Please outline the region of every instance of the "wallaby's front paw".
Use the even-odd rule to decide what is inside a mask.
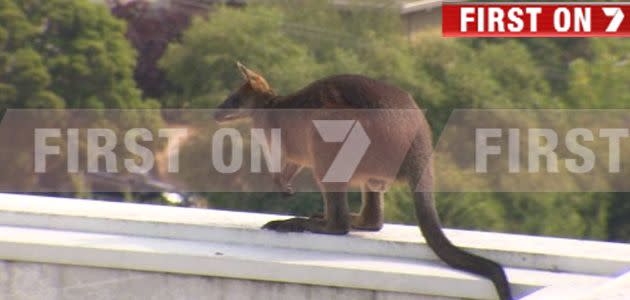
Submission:
[[[318,213],[314,213],[309,217],[312,219],[318,219],[322,220],[326,218],[325,217],[323,213],[317,212]]]
[[[295,193],[295,192],[294,188],[290,185],[287,185],[282,188],[282,193],[283,197],[289,197],[294,195]]]

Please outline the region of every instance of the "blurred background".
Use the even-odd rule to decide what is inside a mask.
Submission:
[[[575,109],[630,108],[630,39],[522,39],[447,39],[441,37],[441,1],[370,1],[300,0],[257,1],[165,0],[0,0],[0,110],[11,108],[121,108],[125,109],[164,108],[213,108],[242,83],[234,64],[238,60],[263,74],[279,94],[294,91],[319,78],[338,73],[362,74],[392,83],[410,92],[426,112],[437,139],[452,109],[479,108],[571,108]],[[630,196],[626,193],[437,193],[437,201],[445,226],[449,227],[615,241],[630,241]],[[322,209],[319,193],[299,193],[288,199],[276,193],[204,193],[192,195],[172,189],[167,178],[154,174],[133,182],[154,187],[155,193],[133,193],[134,187],[128,180],[105,177],[96,179],[118,187],[119,192],[104,194],[91,193],[89,189],[59,196],[250,211],[310,215]],[[403,186],[395,187],[386,194],[386,218],[389,223],[415,223],[410,192]],[[360,194],[352,193],[350,199],[355,210],[359,206]],[[165,122],[178,123],[165,115]]]

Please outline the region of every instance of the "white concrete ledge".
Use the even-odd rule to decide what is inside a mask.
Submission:
[[[417,228],[411,226],[387,225],[381,233],[353,233],[348,236],[330,236],[314,234],[281,234],[257,229],[264,223],[283,216],[92,201],[0,194],[0,259],[174,273],[327,286],[457,298],[494,299],[494,291],[491,283],[477,277],[453,270],[439,262],[424,242]],[[612,278],[630,269],[630,245],[455,230],[448,230],[447,234],[456,244],[508,266],[507,272],[516,294],[525,295],[549,286],[598,287],[610,284]]]
[[[588,283],[580,285],[563,284],[553,285],[528,295],[520,300],[546,300],[563,299],[586,300],[625,300],[630,299],[630,272],[616,278],[609,280],[602,284],[596,284]]]
[[[15,226],[27,226],[101,233],[109,233],[193,240],[238,243],[290,248],[422,259],[439,260],[426,244],[416,226],[386,224],[381,232],[354,232],[344,237],[310,234],[279,234],[259,230],[260,226],[271,220],[289,217],[279,215],[261,214],[123,203],[106,202],[7,194],[0,194],[0,224]],[[521,268],[611,276],[630,271],[630,245],[626,244],[521,235],[446,229],[447,235],[457,245],[477,254],[489,256],[506,266]]]
[[[307,284],[452,297],[462,297],[474,299],[494,299],[494,290],[491,284],[474,276],[453,270],[437,263],[409,259],[290,249],[272,247],[264,248],[253,246],[211,242],[203,242],[89,233],[0,226],[0,259],[9,260],[63,264],[198,275]],[[606,278],[586,275],[562,274],[539,271],[512,269],[509,274],[517,294],[526,294],[551,284],[566,285],[603,284]]]

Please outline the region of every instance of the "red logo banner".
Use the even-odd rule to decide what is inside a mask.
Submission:
[[[444,4],[442,8],[443,18],[443,36],[448,37],[630,37],[630,3],[460,3],[456,4]]]

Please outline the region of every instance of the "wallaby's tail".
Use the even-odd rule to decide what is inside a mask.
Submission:
[[[512,297],[507,279],[503,269],[499,264],[485,258],[471,254],[454,246],[443,233],[433,201],[431,192],[414,192],[415,207],[420,229],[427,243],[430,247],[438,256],[442,260],[452,267],[479,275],[488,278],[493,282],[501,300],[512,300]]]
[[[503,268],[497,263],[485,258],[471,254],[458,248],[451,243],[443,232],[433,198],[433,171],[431,161],[431,146],[424,142],[432,138],[416,138],[403,164],[402,175],[406,177],[414,195],[416,214],[420,229],[429,246],[441,260],[454,268],[482,276],[492,281],[501,300],[512,300],[510,288]]]

